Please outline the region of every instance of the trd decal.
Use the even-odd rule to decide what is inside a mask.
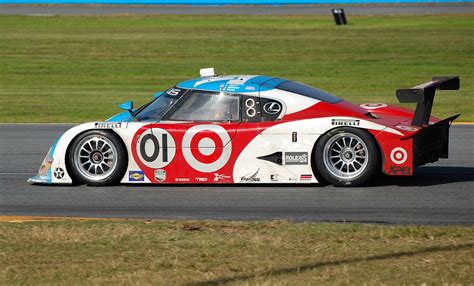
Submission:
[[[175,142],[173,138],[166,130],[159,128],[151,128],[142,133],[139,138],[137,142],[137,153],[140,159],[147,167],[154,168],[162,168],[168,165],[173,159],[175,155],[176,151],[176,146]]]
[[[222,168],[228,161],[232,152],[232,142],[230,142],[230,137],[226,130],[222,126],[216,125],[199,125],[189,128],[185,133],[182,141],[183,155],[187,163],[194,169],[201,172],[208,173],[216,171]],[[228,142],[227,146],[224,145]]]

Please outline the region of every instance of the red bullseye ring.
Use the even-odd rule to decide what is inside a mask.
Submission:
[[[402,164],[406,162],[408,158],[408,154],[406,150],[405,149],[400,147],[397,147],[393,149],[390,154],[390,159],[396,164]]]
[[[191,141],[191,151],[194,158],[200,162],[205,163],[211,163],[217,161],[221,157],[223,150],[223,143],[219,135],[212,131],[207,130],[203,130],[195,134]],[[209,146],[205,148],[213,151],[207,155],[202,153],[203,150],[199,149],[199,144],[202,139],[211,139],[214,143],[214,147]]]

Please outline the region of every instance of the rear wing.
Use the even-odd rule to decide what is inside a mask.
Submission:
[[[458,76],[444,76],[440,77],[433,77],[431,81],[419,85],[408,89],[397,89],[396,95],[400,103],[417,103],[416,109],[411,124],[415,126],[422,126],[428,124],[431,113],[435,92],[437,89],[442,90],[459,90],[460,86],[460,80]]]

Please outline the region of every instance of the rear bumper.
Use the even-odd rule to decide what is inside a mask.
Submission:
[[[449,140],[449,129],[452,123],[459,115],[455,115],[430,125],[426,125],[416,130],[404,131],[404,133],[412,133],[404,135],[396,135],[386,132],[380,132],[376,137],[383,156],[382,169],[385,174],[396,176],[409,176],[413,175],[414,167],[438,161],[441,158],[448,158]]]
[[[457,115],[447,118],[427,127],[425,127],[413,136],[413,165],[414,167],[438,161],[439,158],[448,158],[449,142],[449,129],[452,123],[459,115]]]

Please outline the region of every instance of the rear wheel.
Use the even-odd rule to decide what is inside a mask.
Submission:
[[[344,127],[333,130],[323,136],[316,145],[315,158],[316,167],[319,175],[332,184],[336,186],[359,186],[370,180],[377,172],[379,157],[377,147],[375,141],[367,131],[355,128],[348,128]]]
[[[119,183],[125,172],[128,160],[126,150],[120,138],[114,133],[110,131],[92,130],[84,133],[75,138],[72,143],[68,158],[70,167],[74,177],[82,183],[90,185],[113,185]]]

